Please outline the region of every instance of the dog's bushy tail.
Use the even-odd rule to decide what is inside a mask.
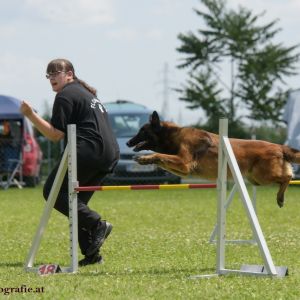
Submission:
[[[288,147],[289,146],[283,145],[283,151],[284,159],[292,163],[299,164],[300,164],[300,151],[296,149]]]

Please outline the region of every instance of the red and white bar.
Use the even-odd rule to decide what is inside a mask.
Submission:
[[[98,191],[119,190],[163,190],[184,189],[201,189],[216,188],[217,185],[214,183],[208,183],[206,184],[173,184],[151,185],[136,185],[114,186],[89,186],[79,187],[75,188],[75,191],[79,192],[80,191]]]

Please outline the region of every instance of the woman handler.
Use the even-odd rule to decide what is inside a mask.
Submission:
[[[48,64],[46,77],[49,79],[53,90],[56,94],[50,123],[37,115],[26,101],[22,102],[20,110],[35,126],[44,136],[52,141],[56,142],[62,139],[67,140],[67,124],[76,124],[77,144],[77,157],[78,179],[80,186],[84,186],[99,185],[106,174],[111,173],[116,165],[119,158],[119,148],[114,135],[110,126],[106,110],[97,98],[95,89],[76,77],[72,63],[65,59],[55,59]],[[80,266],[96,263],[101,263],[102,259],[100,252],[100,248],[112,229],[112,225],[106,221],[102,220],[99,214],[88,207],[88,203],[94,192],[78,192],[78,235],[79,245],[82,253],[85,257],[79,263]],[[54,207],[60,212],[68,217],[68,174],[66,174]],[[43,197],[47,200],[57,172],[59,164],[59,162],[51,172],[44,186]]]

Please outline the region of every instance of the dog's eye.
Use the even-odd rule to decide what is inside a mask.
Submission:
[[[140,131],[141,134],[146,135],[147,132],[143,127]]]

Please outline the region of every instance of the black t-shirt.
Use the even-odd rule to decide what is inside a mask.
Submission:
[[[103,172],[110,172],[115,165],[119,157],[119,148],[115,137],[109,122],[106,110],[98,99],[76,80],[66,85],[65,85],[61,92],[56,95],[53,107],[51,123],[55,128],[64,132],[67,139],[67,124],[76,124],[78,168],[83,167],[101,170]]]

